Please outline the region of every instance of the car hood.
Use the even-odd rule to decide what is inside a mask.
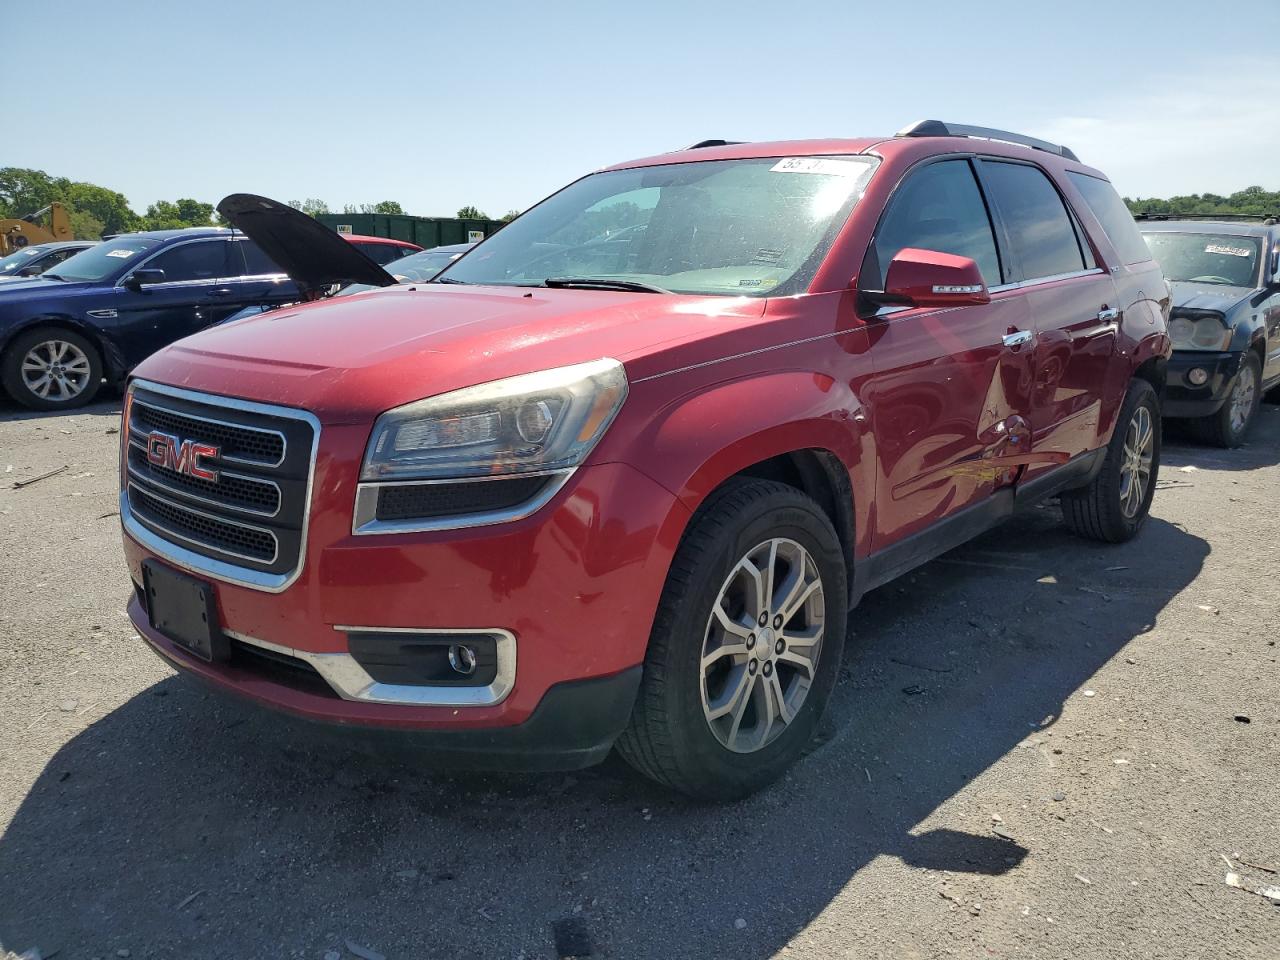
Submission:
[[[311,217],[282,203],[252,194],[231,194],[217,205],[218,214],[257,243],[267,256],[304,290],[313,290],[335,283],[363,283],[375,286],[387,286],[397,282],[394,278],[352,244]]]
[[[71,292],[94,288],[97,284],[87,281],[59,281],[38,277],[34,278],[17,278],[0,283],[0,305],[44,298],[48,296],[61,296]]]
[[[756,298],[675,296],[610,291],[427,284],[407,285],[267,312],[203,331],[153,355],[134,372],[140,377],[180,387],[309,409],[327,423],[360,423],[391,407],[466,386],[528,372],[607,357],[623,361],[632,380],[759,348],[787,334],[784,327],[763,322],[766,300]]]
[[[1220,312],[1224,313],[1256,292],[1253,288],[1228,285],[1215,285],[1185,281],[1171,281],[1171,285],[1173,307]]]

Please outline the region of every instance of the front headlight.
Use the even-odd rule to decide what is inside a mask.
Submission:
[[[1226,347],[1230,331],[1226,326],[1224,319],[1217,315],[1196,316],[1177,315],[1170,319],[1168,327],[1169,335],[1175,347],[1186,349],[1220,350]]]
[[[376,421],[361,470],[362,482],[437,479],[461,479],[570,469],[580,464],[611,424],[628,392],[623,365],[614,359],[603,359],[473,386],[409,404],[384,413]]]

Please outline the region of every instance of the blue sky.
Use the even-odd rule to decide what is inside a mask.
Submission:
[[[283,199],[322,198],[332,206],[394,198],[413,214],[448,215],[470,202],[494,216],[529,205],[583,172],[620,160],[660,152],[706,137],[755,140],[887,134],[924,117],[1015,129],[1065,141],[1130,195],[1236,190],[1254,183],[1280,190],[1280,0],[1005,2],[811,0],[807,2],[506,2],[413,3],[402,0],[240,0],[153,2],[61,0],[32,15],[15,16],[31,1],[6,7],[3,49],[30,57],[30,78],[7,83],[0,107],[0,165],[27,166],[120,189],[139,212],[154,200],[190,196],[209,201],[239,190]]]

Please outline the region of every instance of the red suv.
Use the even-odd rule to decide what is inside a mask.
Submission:
[[[639,771],[692,796],[738,797],[776,778],[803,750],[837,678],[849,612],[864,593],[995,525],[1022,503],[1058,495],[1068,527],[1110,543],[1132,538],[1146,519],[1159,460],[1169,289],[1111,184],[1064,148],[1005,132],[926,121],[889,138],[741,144],[713,141],[587,175],[545,200],[428,282],[404,286],[284,205],[240,194],[219,207],[304,287],[354,280],[388,288],[245,319],[177,342],[136,368],[124,409],[121,509],[125,550],[136,590],[128,611],[142,638],[177,669],[290,715],[352,728],[412,734],[430,756],[493,767],[570,768],[600,762],[614,745]]]

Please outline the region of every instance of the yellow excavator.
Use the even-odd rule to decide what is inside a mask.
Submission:
[[[30,245],[49,242],[75,240],[68,214],[60,202],[53,202],[35,213],[20,218],[0,219],[0,256],[5,256]],[[47,216],[47,223],[40,221]]]

